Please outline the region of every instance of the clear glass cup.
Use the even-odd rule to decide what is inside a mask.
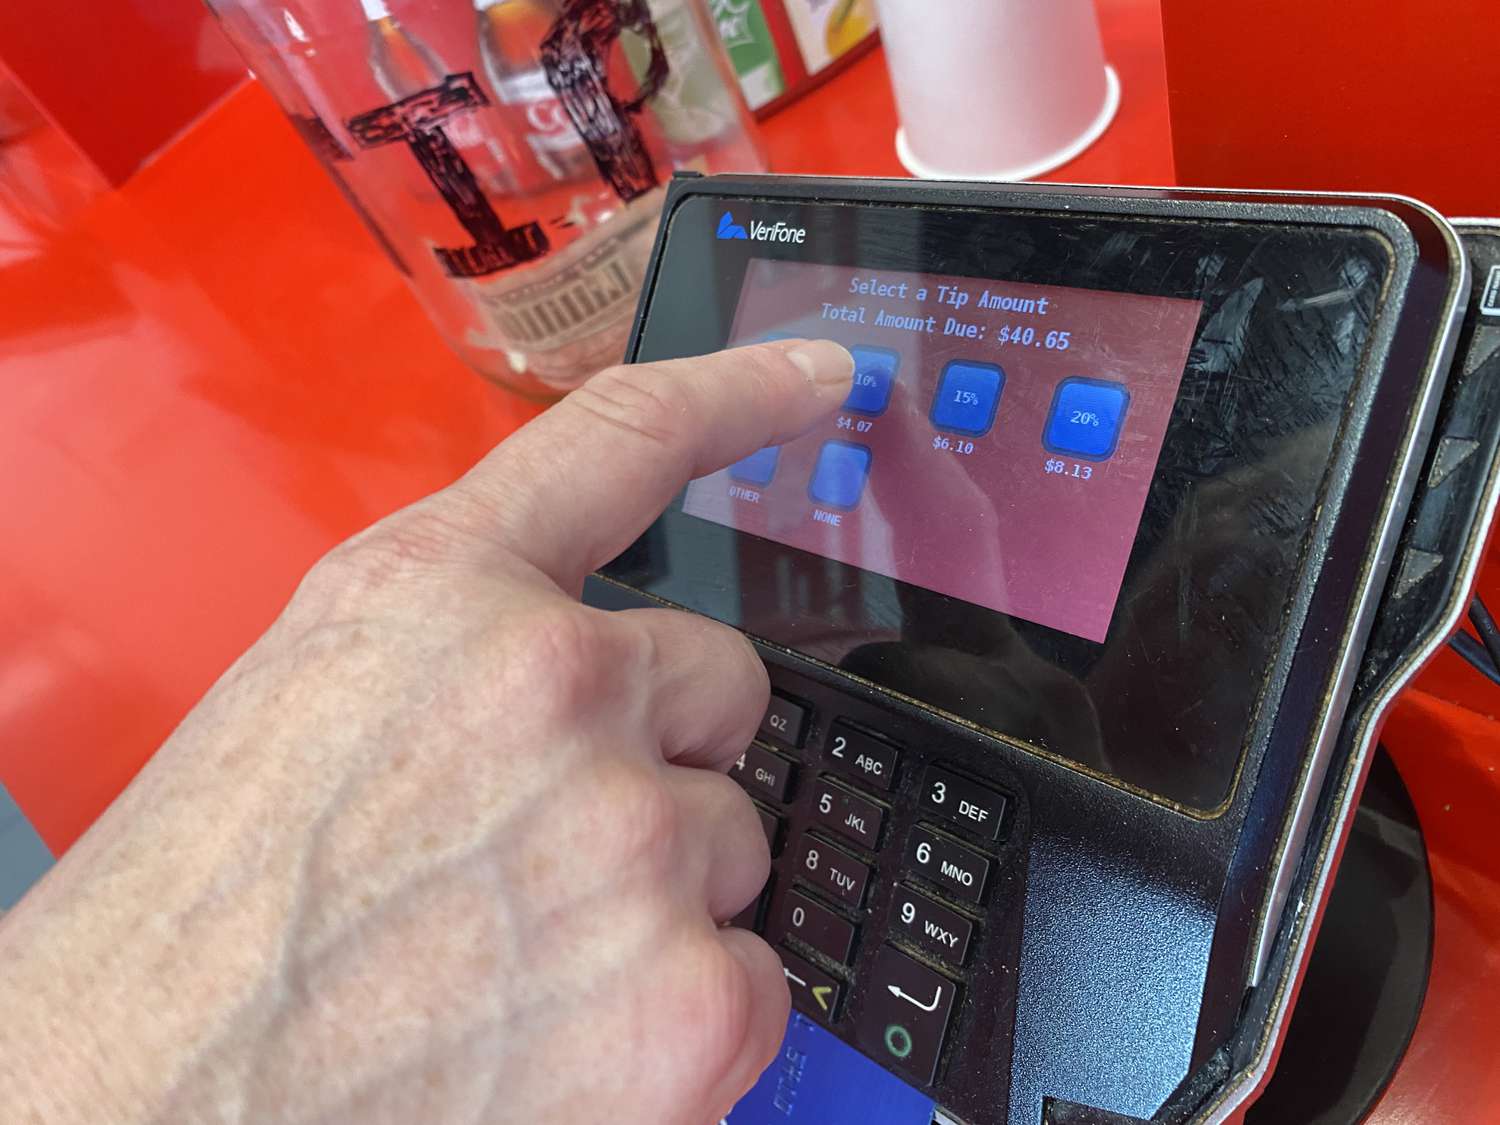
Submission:
[[[675,168],[710,172],[764,170],[764,157],[738,85],[701,0],[207,0],[231,38],[410,284],[446,339],[471,367],[498,383],[533,396],[556,397],[622,354],[664,192],[662,184]]]

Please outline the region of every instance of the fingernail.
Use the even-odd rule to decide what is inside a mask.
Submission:
[[[848,388],[852,383],[854,360],[849,351],[837,343],[829,340],[818,339],[800,343],[786,353],[788,359],[801,370],[812,383],[820,386]]]

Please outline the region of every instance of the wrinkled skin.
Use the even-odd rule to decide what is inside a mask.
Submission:
[[[605,371],[503,444],[463,479],[342,544],[309,572],[284,613],[193,710],[124,795],[0,926],[0,1100],[7,1122],[717,1122],[776,1052],[789,1000],[777,957],[757,936],[721,926],[759,892],[770,862],[751,803],[723,773],[749,740],[768,699],[766,673],[743,637],[709,620],[662,609],[606,614],[577,603],[584,575],[628,545],[687,480],[803,431],[845,398],[853,362],[837,344],[784,341],[698,359]]]

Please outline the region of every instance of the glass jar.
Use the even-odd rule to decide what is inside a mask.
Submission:
[[[732,71],[701,0],[207,0],[231,38],[402,273],[447,341],[472,368],[498,383],[533,396],[556,397],[623,353],[664,192],[662,184],[675,168],[711,172],[764,170],[764,158]]]

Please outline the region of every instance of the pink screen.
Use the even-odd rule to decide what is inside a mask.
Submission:
[[[780,335],[832,338],[856,352],[855,386],[843,409],[804,437],[688,485],[683,510],[692,515],[1095,641],[1105,639],[1200,312],[1198,301],[1100,291],[757,259],[749,264],[731,332],[731,346]]]

